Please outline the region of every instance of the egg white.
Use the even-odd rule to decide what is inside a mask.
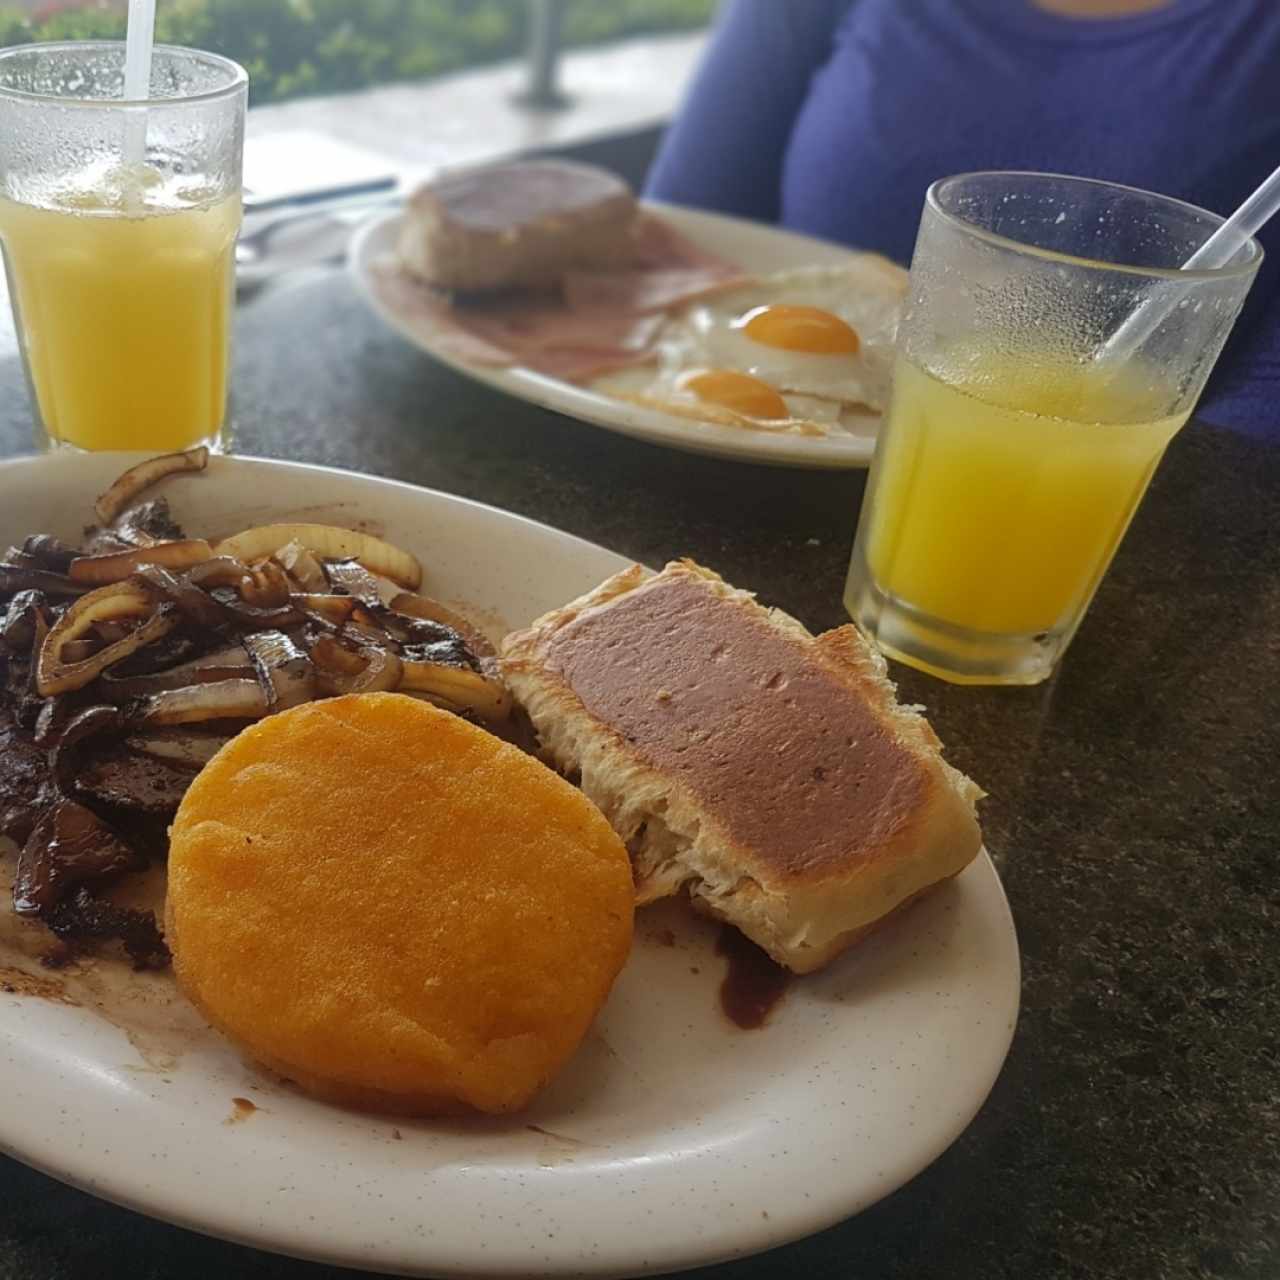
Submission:
[[[656,364],[609,375],[594,384],[597,390],[695,417],[763,429],[828,435],[832,431],[867,435],[888,403],[897,326],[905,293],[905,272],[868,254],[847,266],[800,268],[779,272],[695,303],[668,318],[655,343]],[[823,354],[781,349],[751,339],[735,322],[747,312],[770,303],[816,307],[842,318],[859,336],[859,352]],[[788,419],[756,419],[701,400],[682,384],[692,373],[710,369],[732,370],[754,376],[780,392],[788,410]]]
[[[902,300],[894,291],[868,288],[865,274],[845,268],[812,268],[778,273],[696,304],[668,322],[658,337],[660,365],[733,369],[759,378],[783,392],[795,392],[881,410],[886,406],[892,368],[893,347]],[[774,347],[755,340],[735,324],[746,312],[772,303],[814,307],[839,317],[857,333],[861,344],[858,353],[810,353]]]
[[[880,420],[879,415],[861,406],[844,404],[838,400],[789,392],[780,393],[788,412],[785,418],[757,418],[702,399],[684,384],[686,376],[703,370],[674,368],[656,371],[650,366],[618,371],[593,384],[594,389],[614,397],[690,418],[769,432],[821,436],[834,433],[873,436]]]

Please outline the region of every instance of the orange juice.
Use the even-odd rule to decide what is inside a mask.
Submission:
[[[984,637],[1033,637],[1071,631],[1090,600],[1168,443],[1189,414],[1161,417],[1157,406],[1170,394],[1136,364],[1116,372],[1047,358],[1018,360],[970,352],[946,369],[946,380],[900,357],[891,408],[875,466],[870,514],[858,543],[878,599],[931,631],[936,663],[915,663],[954,676]],[[846,602],[856,618],[867,605],[852,599]],[[955,667],[947,655],[949,635],[955,637]]]
[[[87,449],[175,450],[214,437],[222,426],[225,408],[235,240],[241,218],[239,196],[202,202],[199,192],[174,195],[158,184],[139,183],[133,190],[118,181],[75,189],[43,205],[17,203],[0,197],[0,232],[30,375],[44,428],[51,440]]]

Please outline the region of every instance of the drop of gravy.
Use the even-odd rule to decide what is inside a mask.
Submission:
[[[236,1096],[231,1099],[233,1110],[223,1124],[232,1125],[246,1120],[259,1110],[256,1104],[248,1098]]]
[[[728,971],[720,987],[720,1000],[723,1011],[734,1024],[743,1029],[756,1029],[762,1026],[785,993],[790,983],[791,975],[760,948],[732,926],[723,925],[717,943],[717,951],[728,958]]]

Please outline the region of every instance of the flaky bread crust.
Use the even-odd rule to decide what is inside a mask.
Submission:
[[[538,619],[528,629],[508,635],[502,646],[502,669],[509,686],[528,712],[549,755],[564,772],[579,774],[582,790],[602,810],[631,851],[639,905],[685,889],[698,909],[732,923],[794,973],[808,973],[823,966],[900,906],[964,869],[982,845],[974,808],[981,789],[942,758],[937,736],[917,709],[899,706],[882,657],[869,648],[851,625],[815,638],[796,620],[779,610],[762,610],[750,593],[733,588],[711,572],[687,560],[672,563],[654,577],[638,565],[620,572],[583,597]],[[545,663],[551,637],[584,614],[679,575],[694,576],[731,607],[750,611],[808,650],[809,660],[822,666],[870,709],[922,775],[921,801],[881,847],[869,847],[858,831],[848,831],[845,856],[812,868],[779,868],[768,851],[738,843],[679,778],[653,767],[635,747],[587,711],[575,691]]]

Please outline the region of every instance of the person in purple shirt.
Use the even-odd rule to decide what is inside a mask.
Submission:
[[[1172,195],[1227,214],[1280,162],[1280,0],[728,0],[681,113],[668,131],[648,179],[647,195],[769,222],[909,261],[926,189],[939,176],[980,169],[1031,169],[1107,179]],[[1260,236],[1268,253],[1242,317],[1196,413],[1205,420],[1280,442],[1280,226],[1279,217]]]

